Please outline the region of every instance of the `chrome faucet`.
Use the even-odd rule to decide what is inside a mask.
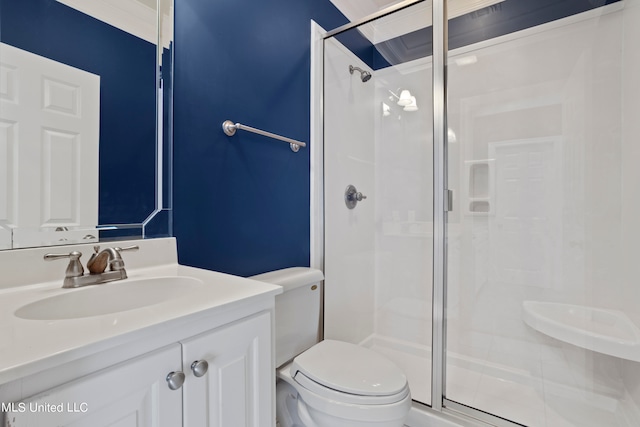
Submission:
[[[117,247],[109,248],[100,251],[100,246],[94,246],[94,253],[86,264],[90,274],[84,274],[84,269],[80,260],[82,253],[75,251],[68,254],[47,254],[43,256],[46,261],[64,258],[69,258],[70,260],[65,273],[65,277],[63,283],[63,288],[74,288],[120,280],[127,278],[124,261],[120,253],[123,251],[131,251],[138,250],[139,246],[136,245],[124,248]],[[105,270],[109,265],[109,271]]]

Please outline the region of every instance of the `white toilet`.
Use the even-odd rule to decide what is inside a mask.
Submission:
[[[324,277],[321,271],[303,267],[294,267],[250,277],[254,279],[282,286],[284,293],[276,297],[275,320],[275,348],[277,372],[276,397],[276,413],[280,427],[402,427],[411,405],[411,397],[406,377],[400,369],[391,361],[369,349],[349,343],[332,340],[318,341],[318,330],[320,317],[321,283]]]

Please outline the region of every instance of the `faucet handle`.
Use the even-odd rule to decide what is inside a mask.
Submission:
[[[137,251],[140,247],[137,245],[133,245],[125,248],[117,247],[112,248],[116,255],[110,262],[110,266],[111,270],[124,270],[125,265],[123,260],[121,256],[121,252],[126,251]]]
[[[123,248],[117,247],[113,248],[119,253],[125,251],[135,251],[139,250],[139,246],[137,245],[133,245],[128,247]]]
[[[48,261],[53,260],[65,258],[69,258],[72,260],[78,260],[82,255],[83,254],[77,251],[73,251],[67,254],[53,254],[51,253],[45,254],[43,258]]]
[[[65,273],[66,278],[83,276],[84,272],[84,269],[80,260],[82,253],[77,251],[73,251],[67,254],[55,254],[49,253],[44,255],[44,260],[49,261],[66,258],[69,258],[70,260]]]

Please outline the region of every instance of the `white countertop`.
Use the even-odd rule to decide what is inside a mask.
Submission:
[[[176,276],[187,276],[201,280],[204,284],[192,288],[181,297],[138,309],[97,316],[60,320],[28,320],[14,316],[15,311],[22,306],[46,298],[71,292],[84,292],[93,286],[75,289],[62,289],[64,265],[60,265],[60,277],[54,281],[10,288],[0,289],[0,380],[0,385],[116,346],[136,342],[154,333],[162,334],[164,329],[176,323],[189,322],[254,301],[271,297],[282,292],[281,287],[252,280],[216,272],[183,266],[173,263],[143,268],[127,269],[129,278],[117,283],[149,277]],[[110,286],[106,283],[96,286]]]

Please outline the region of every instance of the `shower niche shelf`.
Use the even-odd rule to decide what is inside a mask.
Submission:
[[[470,160],[464,162],[464,178],[465,188],[464,192],[465,198],[463,206],[465,215],[478,216],[484,216],[493,215],[495,210],[494,159],[485,159],[481,160]]]
[[[559,303],[532,301],[523,301],[523,318],[526,324],[538,331],[559,340],[593,351],[624,359],[640,362],[640,330],[627,315],[620,311]]]

